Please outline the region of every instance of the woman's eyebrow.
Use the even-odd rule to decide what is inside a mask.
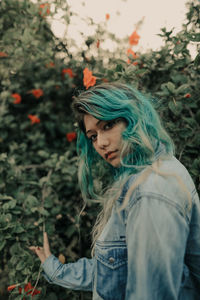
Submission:
[[[95,125],[95,126],[99,126],[102,122],[105,122],[102,120],[98,120]],[[94,129],[90,129],[86,131],[86,135],[87,134],[90,132],[94,131]]]

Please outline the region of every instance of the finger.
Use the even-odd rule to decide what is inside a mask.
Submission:
[[[30,249],[32,251],[39,250],[43,250],[43,247],[35,246],[29,246],[28,249]]]
[[[49,245],[48,236],[46,232],[44,232],[43,235],[43,240],[44,246],[48,247],[49,249]]]
[[[49,243],[48,238],[48,236],[46,232],[44,232],[43,235],[43,242],[44,244],[43,245],[45,254],[47,257],[51,255]]]
[[[34,252],[35,252],[36,248],[35,246],[29,246],[28,249],[29,249]]]

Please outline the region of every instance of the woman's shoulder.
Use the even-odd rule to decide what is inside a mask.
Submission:
[[[145,168],[144,170],[135,175],[130,176],[126,183],[126,193],[129,193],[129,203],[131,206],[139,200],[143,198],[156,199],[170,204],[178,207],[185,210],[196,191],[193,181],[188,171],[185,167],[179,160],[173,156],[163,160],[159,159],[150,167]]]

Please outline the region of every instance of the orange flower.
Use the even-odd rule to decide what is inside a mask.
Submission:
[[[43,17],[45,17],[45,15],[49,15],[50,13],[50,4],[48,3],[42,3],[44,4],[40,4],[39,9],[39,14]]]
[[[51,62],[50,62],[47,64],[46,65],[47,68],[52,67],[56,66],[55,65],[55,63]]]
[[[8,57],[8,54],[4,52],[0,52],[0,57]]]
[[[16,93],[14,93],[11,95],[15,100],[13,102],[14,104],[18,104],[21,103],[21,98],[20,94]]]
[[[127,55],[130,56],[132,56],[133,59],[137,59],[138,57],[133,50],[129,48],[127,51]]]
[[[31,121],[31,125],[35,124],[36,123],[40,123],[40,119],[35,115],[33,115],[29,114],[28,117]]]
[[[77,135],[76,132],[69,132],[71,133],[67,133],[66,136],[67,140],[70,142],[71,142],[76,139]]]
[[[34,97],[38,99],[39,98],[42,96],[44,95],[42,94],[44,94],[42,89],[34,89],[30,91],[32,92],[31,93],[35,96]]]
[[[17,285],[15,283],[14,285],[8,286],[7,291],[11,291],[15,288],[16,288]]]
[[[187,95],[186,93],[184,97],[186,98],[190,98],[191,96],[190,92],[189,94],[188,92]]]
[[[96,83],[96,77],[92,75],[92,71],[91,71],[87,68],[86,67],[83,71],[84,76],[83,81],[83,83],[87,90],[90,87],[95,85]]]
[[[132,65],[136,65],[134,66],[138,65],[138,62],[136,61],[132,63]],[[129,58],[127,61],[128,64],[131,64],[131,61]]]
[[[100,44],[100,40],[97,40],[96,47],[99,48]]]
[[[135,30],[129,38],[129,44],[132,45],[137,45],[139,41],[140,37]]]
[[[110,14],[107,13],[105,17],[106,17],[106,20],[109,20],[110,18]]]
[[[62,72],[63,79],[66,73],[67,75],[68,73],[69,77],[74,78],[75,76],[75,75],[72,70],[73,69],[67,68],[68,69],[63,69]]]

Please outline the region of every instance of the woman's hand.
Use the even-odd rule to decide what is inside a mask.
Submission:
[[[30,246],[29,249],[34,252],[36,253],[36,254],[39,258],[41,262],[41,263],[45,263],[44,262],[51,254],[49,244],[48,237],[46,232],[44,232],[43,235],[43,247],[35,246]]]

